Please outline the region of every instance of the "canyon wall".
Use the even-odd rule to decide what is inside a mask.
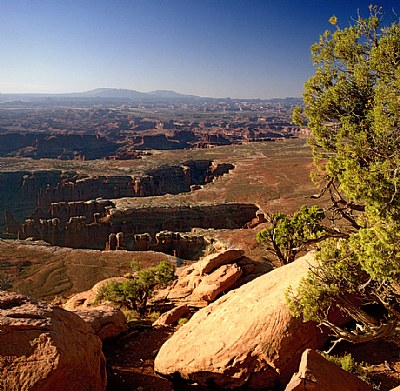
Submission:
[[[21,222],[25,217],[30,215],[34,209],[38,206],[38,197],[40,192],[47,187],[54,187],[63,181],[73,180],[78,175],[75,173],[64,173],[61,171],[54,170],[50,171],[37,171],[33,173],[28,171],[4,172],[0,172],[0,228],[5,228],[5,220],[4,211],[10,211],[17,221]]]
[[[199,186],[210,182],[234,168],[232,164],[217,164],[208,160],[194,160],[171,166],[163,166],[149,170],[137,175],[117,176],[85,176],[75,172],[49,171],[3,173],[3,180],[0,185],[3,198],[3,212],[1,216],[9,234],[24,239],[30,238],[43,240],[53,245],[87,249],[117,249],[162,251],[173,255],[195,258],[206,246],[204,238],[200,236],[185,234],[195,228],[233,229],[243,227],[254,219],[258,209],[255,205],[241,204],[139,208],[124,210],[116,209],[114,204],[108,200],[123,197],[141,197],[188,192]]]
[[[108,199],[127,197],[138,197],[163,195],[168,193],[173,194],[190,191],[192,185],[201,185],[213,181],[215,177],[225,174],[235,167],[230,164],[216,164],[208,160],[186,161],[179,165],[163,166],[130,176],[91,176],[79,175],[75,172],[51,171],[38,171],[34,172],[22,171],[0,173],[0,229],[6,226],[5,211],[9,211],[16,221],[22,222],[25,217],[31,217],[37,223],[40,219],[59,218],[63,222],[71,217],[82,216],[93,219],[93,212],[88,205],[89,212],[75,211],[87,207],[72,203],[83,202],[99,198]],[[56,206],[51,205],[56,203],[69,203]],[[55,211],[58,207],[59,211]]]
[[[219,229],[234,229],[243,227],[255,218],[258,207],[252,204],[233,204],[193,206],[159,207],[129,209],[124,211],[113,208],[111,204],[86,202],[78,205],[83,208],[83,215],[71,216],[66,222],[66,214],[61,214],[48,219],[40,219],[36,221],[32,219],[27,219],[19,231],[19,239],[25,239],[30,237],[43,240],[53,245],[90,249],[105,249],[154,250],[159,252],[161,248],[166,252],[173,254],[173,250],[187,253],[191,243],[195,249],[204,245],[201,239],[179,234],[175,235],[171,232],[189,232],[192,228]],[[58,205],[53,207],[53,211],[66,211]],[[92,217],[88,217],[90,211],[96,210]],[[172,233],[162,233],[168,230]]]

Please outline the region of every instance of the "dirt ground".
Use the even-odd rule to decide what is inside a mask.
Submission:
[[[150,328],[150,321],[147,326],[138,330],[131,330],[124,336],[117,340],[106,343],[103,349],[107,358],[108,380],[107,391],[146,391],[197,390],[202,391],[208,389],[194,385],[173,383],[161,377],[154,373],[154,359],[162,345],[173,333],[173,329],[165,330]],[[331,354],[340,356],[350,352],[356,363],[360,364],[368,381],[378,391],[388,391],[400,384],[400,342],[398,334],[392,341],[380,341],[357,345],[352,345],[342,341]]]
[[[131,331],[125,336],[117,341],[113,341],[105,344],[103,349],[107,359],[108,381],[107,391],[134,391],[132,390],[165,391],[174,390],[172,383],[158,376],[154,372],[154,359],[163,343],[168,339],[171,333],[163,330],[148,329],[140,331]]]
[[[151,321],[144,326],[137,329],[128,331],[124,336],[115,341],[112,341],[104,344],[103,348],[107,361],[107,366],[108,382],[107,391],[169,391],[173,390],[180,391],[201,391],[208,390],[208,388],[184,383],[173,383],[157,375],[154,371],[154,360],[163,343],[172,335],[174,329],[157,329],[151,328]]]

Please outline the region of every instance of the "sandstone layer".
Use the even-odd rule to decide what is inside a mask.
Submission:
[[[128,330],[127,321],[125,316],[120,309],[116,308],[111,305],[105,304],[101,304],[96,303],[96,297],[100,288],[111,281],[121,282],[127,279],[123,277],[112,277],[96,283],[91,289],[76,294],[70,297],[62,306],[65,309],[75,313],[83,319],[86,323],[92,327],[96,334],[102,341],[116,337]]]
[[[174,378],[181,378],[204,385],[231,388],[244,386],[248,389],[267,389],[286,384],[298,366],[301,355],[305,348],[320,348],[326,339],[316,325],[311,322],[303,323],[300,318],[294,318],[290,315],[285,300],[285,292],[290,284],[294,289],[306,274],[313,259],[313,254],[308,254],[291,264],[275,270],[244,285],[238,289],[232,291],[196,313],[187,324],[180,328],[161,348],[155,360],[155,370],[162,375]]]
[[[143,268],[155,266],[163,259],[173,263],[177,258],[165,254],[149,251],[143,252],[115,251],[77,250],[50,246],[42,242],[1,240],[0,245],[0,262],[3,272],[9,275],[13,281],[13,288],[19,292],[39,298],[51,299],[58,295],[67,296],[91,289],[96,283],[110,277],[123,275],[131,270],[131,263],[133,259],[139,261]]]
[[[114,338],[127,331],[128,330],[127,321],[125,316],[120,309],[118,309],[110,305],[103,304],[101,305],[86,309],[78,309],[73,312],[83,319],[88,325],[92,327],[98,337],[103,341]]]

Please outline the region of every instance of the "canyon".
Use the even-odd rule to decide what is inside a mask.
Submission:
[[[257,205],[239,203],[200,205],[181,205],[170,207],[162,207],[138,208],[125,210],[117,209],[111,199],[126,197],[146,197],[194,191],[202,185],[209,183],[233,169],[234,165],[223,163],[217,164],[208,160],[185,161],[179,166],[165,166],[146,171],[141,176],[104,176],[86,177],[73,172],[63,173],[59,171],[19,172],[3,174],[7,177],[8,190],[14,194],[14,205],[3,213],[8,234],[15,235],[20,239],[28,239],[42,240],[54,245],[74,248],[105,249],[152,250],[174,252],[189,258],[187,251],[191,251],[192,255],[202,249],[204,242],[202,237],[183,235],[176,233],[189,231],[193,228],[233,229],[242,227],[256,217]],[[30,216],[21,225],[13,215],[20,216],[23,212],[28,213],[30,208]],[[10,200],[9,194],[4,190],[3,195]]]
[[[87,310],[73,309],[101,339],[113,332],[113,338],[102,343],[107,362],[108,390],[127,390],[137,386],[147,390],[171,390],[189,386],[188,382],[200,382],[202,389],[212,389],[214,383],[222,387],[249,387],[261,390],[266,384],[283,388],[299,364],[304,345],[294,332],[306,327],[305,338],[315,334],[309,347],[321,349],[325,338],[315,326],[304,326],[300,320],[288,318],[283,306],[283,291],[290,282],[300,278],[300,271],[290,272],[295,266],[269,273],[276,265],[267,251],[255,241],[256,233],[267,224],[268,214],[279,210],[291,213],[301,205],[315,203],[308,196],[315,191],[309,175],[312,164],[309,148],[301,138],[265,143],[251,143],[210,148],[167,151],[154,151],[134,160],[77,160],[63,161],[51,159],[0,158],[2,225],[0,245],[0,271],[10,276],[17,292],[62,305],[69,298],[79,304],[85,294],[101,281],[130,274],[132,260],[138,261],[142,267],[154,266],[162,259],[177,265],[177,279],[166,293],[158,292],[151,303],[153,309],[165,313],[165,320],[174,314],[174,324],[153,326],[146,320],[123,323],[117,329],[109,323],[116,313],[120,322],[126,322],[121,314],[104,307],[89,306]],[[218,341],[235,340],[234,330],[249,324],[253,330],[252,316],[259,327],[271,328],[271,336],[266,336],[263,328],[255,338],[248,338],[245,330],[236,345],[231,356],[217,357]],[[194,336],[197,360],[193,366],[179,366],[180,359],[171,353],[182,337],[185,345],[194,328],[200,335]],[[256,306],[258,302],[274,316],[282,317],[279,334],[276,328],[271,315],[257,315]],[[222,260],[219,254],[234,252],[239,258],[233,262]],[[385,374],[386,384],[391,386],[395,383],[395,373]],[[215,347],[207,338],[209,330],[217,335]],[[255,339],[260,343],[248,347],[241,342]],[[302,347],[288,343],[288,332]],[[395,369],[398,365],[398,359],[386,356]],[[191,361],[192,350],[185,349],[185,360]],[[182,318],[188,320],[188,327],[178,325]],[[267,288],[271,290],[270,299],[264,293]],[[154,373],[154,358],[157,371],[164,379]],[[263,346],[269,346],[267,354],[263,354]],[[169,336],[172,340],[160,348]],[[17,319],[16,326],[15,336],[19,333]],[[273,276],[280,276],[278,285]],[[238,326],[230,329],[235,320]],[[215,324],[224,325],[220,330]],[[238,311],[239,305],[246,309]]]
[[[30,160],[30,169],[20,169],[20,161],[10,158],[1,160],[0,184],[2,197],[0,223],[7,238],[44,240],[52,245],[86,249],[118,249],[163,251],[190,259],[206,247],[207,241],[200,235],[190,234],[192,228],[222,230],[242,229],[252,223],[258,224],[263,222],[264,209],[260,202],[263,197],[248,199],[248,193],[256,190],[256,186],[249,185],[235,196],[238,190],[229,191],[228,183],[241,187],[244,183],[231,181],[238,171],[245,169],[248,181],[270,158],[263,151],[277,151],[282,147],[291,150],[303,144],[301,140],[283,144],[252,144],[233,148],[229,146],[211,150],[207,153],[190,150],[177,154],[172,151],[160,152],[130,163],[118,161],[75,161],[63,170],[57,169],[57,160],[47,160],[47,170],[43,169],[44,160]],[[210,192],[220,189],[219,182],[227,194],[214,197]],[[99,176],[94,171],[104,173]],[[244,179],[243,174],[239,172],[240,177]]]
[[[265,214],[280,209],[291,211],[306,201],[305,196],[314,190],[308,175],[311,160],[309,150],[301,138],[272,143],[253,143],[225,146],[203,150],[155,151],[141,159],[131,160],[60,161],[51,159],[0,158],[1,235],[0,248],[0,270],[10,275],[19,291],[48,298],[57,295],[67,295],[104,278],[125,273],[131,259],[151,259],[174,255],[179,260],[197,260],[207,251],[223,246],[240,246],[247,255],[261,264],[265,263],[266,254],[262,247],[254,245],[256,232],[265,224]],[[52,252],[57,262],[45,263]],[[99,269],[92,267],[99,262]]]

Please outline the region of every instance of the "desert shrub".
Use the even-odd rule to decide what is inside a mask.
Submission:
[[[153,311],[149,313],[148,313],[147,317],[150,321],[154,323],[160,316],[160,312],[158,311]]]
[[[256,237],[257,242],[265,245],[267,249],[273,252],[283,266],[284,265],[293,262],[298,253],[308,248],[312,243],[316,243],[326,238],[330,231],[328,228],[323,226],[321,222],[325,217],[324,211],[318,206],[307,207],[303,206],[299,211],[290,216],[279,212],[269,216],[270,226],[259,232]]]
[[[123,309],[122,312],[123,312],[128,323],[131,322],[139,320],[140,318],[139,314],[136,311]]]
[[[182,325],[186,324],[189,320],[188,318],[184,317],[180,318],[178,321],[178,325]]]
[[[147,309],[148,300],[156,286],[164,287],[170,283],[175,277],[175,267],[170,263],[162,260],[157,266],[143,269],[137,261],[131,264],[132,270],[132,274],[125,280],[121,282],[111,281],[101,287],[96,296],[96,302],[109,301],[120,307],[130,310],[136,311],[140,316],[144,315]]]
[[[353,358],[350,353],[345,353],[343,356],[331,355],[321,352],[319,353],[326,359],[331,362],[340,367],[344,370],[351,373],[357,374],[359,371],[359,367],[358,365]]]
[[[362,363],[357,363],[354,359],[350,353],[346,353],[342,356],[335,355],[331,355],[324,352],[319,352],[324,358],[331,362],[340,367],[344,370],[353,374],[360,378],[362,380],[369,384],[375,389],[380,389],[380,387],[376,387],[371,378],[371,367]]]

